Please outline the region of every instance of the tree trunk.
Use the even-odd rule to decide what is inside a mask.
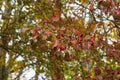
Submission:
[[[7,80],[8,78],[8,71],[6,67],[6,61],[5,63],[6,59],[6,54],[4,50],[2,49],[0,49],[0,80]]]
[[[0,80],[8,80],[8,76],[9,74],[8,69],[6,65],[6,53],[8,53],[4,50],[5,49],[1,47],[0,50]],[[4,5],[5,10],[4,11],[5,16],[3,15],[2,14],[2,18],[5,17],[7,18],[4,18],[3,25],[6,29],[7,28],[9,20],[8,17],[10,17],[10,12],[11,14],[10,9],[11,9],[10,6],[10,0],[5,0],[1,3],[3,4],[5,1],[6,5],[5,7]],[[1,37],[1,45],[5,46],[4,47],[8,44],[7,40],[8,41],[6,38],[8,37],[2,36]],[[5,29],[2,30],[1,28],[1,34],[6,34],[3,32],[7,29],[3,30]]]

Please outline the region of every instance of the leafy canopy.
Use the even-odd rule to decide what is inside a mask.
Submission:
[[[0,68],[4,67],[8,75],[7,79],[12,73],[16,74],[16,79],[20,78],[26,68],[32,68],[35,70],[35,74],[32,78],[38,80],[38,75],[45,74],[46,79],[59,80],[104,80],[108,79],[109,80],[120,79],[120,30],[119,32],[120,26],[120,5],[119,0],[5,0],[7,1],[2,0],[0,6],[1,8],[0,13],[1,17],[0,26],[0,61],[1,63]],[[4,57],[8,55],[8,58]],[[22,56],[22,59],[18,58]]]

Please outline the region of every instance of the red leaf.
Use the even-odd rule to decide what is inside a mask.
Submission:
[[[104,0],[99,0],[98,3],[98,5],[102,5],[101,4],[103,1]]]
[[[64,31],[66,29],[63,25],[61,29],[62,30]]]
[[[45,18],[45,22],[49,22],[47,23],[52,22],[49,20],[51,19]]]
[[[60,18],[58,16],[54,16],[53,15],[52,20],[55,22],[59,21]]]
[[[42,52],[44,52],[48,49],[47,45],[44,44],[40,44],[39,47]]]
[[[56,50],[60,44],[59,40],[57,39],[53,42],[52,49]]]
[[[41,30],[36,31],[40,34],[42,34],[43,31]]]
[[[28,28],[22,28],[21,33],[24,33],[30,29]]]
[[[77,40],[75,39],[72,41],[71,41],[73,45],[76,45],[77,44]]]
[[[73,33],[76,35],[79,35],[80,33],[80,31],[76,29],[73,29]]]
[[[95,74],[97,75],[101,74],[101,71],[99,67],[95,67],[94,70]]]
[[[108,9],[105,7],[102,8],[102,9],[105,14],[109,13],[108,12]]]
[[[86,35],[84,39],[86,41],[87,41],[92,38],[91,37],[90,35]]]
[[[74,0],[70,0],[71,3],[74,3],[76,1]]]
[[[114,57],[114,52],[113,54],[111,49],[110,49],[106,50],[106,52],[107,56],[112,57]]]
[[[75,25],[74,24],[70,24],[70,27],[74,27]]]
[[[32,35],[35,35],[37,31],[38,30],[34,29],[30,31]]]
[[[83,42],[82,44],[82,48],[85,49],[89,49],[91,46],[91,42]]]

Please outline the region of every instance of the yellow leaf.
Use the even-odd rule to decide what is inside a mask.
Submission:
[[[84,72],[85,71],[87,71],[89,70],[85,67],[83,67]]]
[[[80,29],[78,30],[84,31],[85,29],[84,23],[83,20],[79,20],[74,22],[76,28]]]
[[[78,0],[82,3],[85,1],[83,0]]]
[[[83,5],[83,3],[87,4],[89,0],[79,0]]]
[[[96,23],[92,23],[89,30],[91,31],[89,32],[94,32],[96,25]]]

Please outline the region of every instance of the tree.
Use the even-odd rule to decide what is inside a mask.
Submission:
[[[33,79],[38,80],[39,74],[44,74],[47,80],[104,80],[108,79],[109,80],[120,79],[120,47],[119,49],[120,42],[119,38],[120,38],[120,8],[119,0],[1,0],[0,5],[1,8],[0,13],[1,16],[0,25],[0,80],[8,80],[12,73],[17,74],[13,80],[19,80],[21,75],[23,74],[26,68],[33,68],[36,74],[33,77]],[[21,56],[22,60],[18,60]]]

